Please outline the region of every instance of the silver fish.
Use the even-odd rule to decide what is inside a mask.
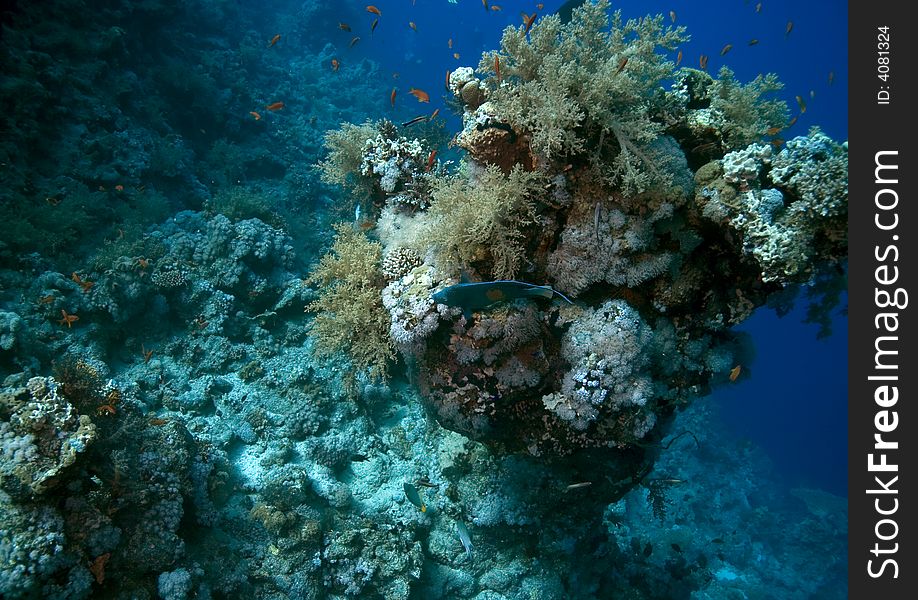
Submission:
[[[469,532],[465,524],[461,521],[456,520],[456,524],[457,532],[459,539],[465,550],[467,557],[471,558],[472,548],[472,544]]]

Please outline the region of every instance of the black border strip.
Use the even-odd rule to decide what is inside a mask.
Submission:
[[[916,285],[918,221],[916,182],[918,178],[918,139],[918,97],[915,93],[918,29],[905,12],[910,3],[856,0],[849,4],[849,128],[851,144],[849,155],[849,593],[852,598],[896,599],[915,598],[918,568],[914,514],[918,511],[918,500],[905,489],[915,489],[916,427],[915,395],[918,366],[914,302],[918,302]]]

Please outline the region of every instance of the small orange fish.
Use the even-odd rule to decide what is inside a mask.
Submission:
[[[94,282],[82,279],[76,272],[73,272],[71,277],[72,281],[73,281],[79,285],[84,293],[89,291],[95,284]]]
[[[616,76],[622,72],[628,63],[629,57],[623,57],[619,62],[617,69],[615,73]]]
[[[390,95],[390,104],[394,109],[397,90],[397,88],[393,88]]]
[[[491,5],[490,8],[491,11],[496,11],[494,12],[500,11],[503,9],[498,5]]]
[[[353,48],[353,46],[357,44],[360,40],[360,36],[354,36],[351,40],[349,44],[349,48]]]
[[[346,32],[351,32],[351,27],[347,24],[339,21],[338,25],[339,29],[340,29]]]
[[[256,122],[262,118],[260,114],[261,113],[259,113],[255,111],[250,111],[249,113],[253,118]]]
[[[68,314],[65,309],[61,309],[62,318],[57,321],[62,325],[66,324],[68,327],[68,329],[71,328],[73,322],[78,321],[79,317],[74,314]]]
[[[277,34],[273,36],[268,45],[268,47],[272,47],[282,38],[281,34]]]
[[[702,54],[699,59],[699,64],[702,70],[706,70],[708,62],[708,56],[703,54]]]
[[[339,70],[340,66],[340,62],[338,59],[334,58],[331,60],[331,64],[333,72],[337,72]]]
[[[451,38],[449,38],[447,44],[449,49],[452,49],[453,45],[453,39]]]
[[[532,13],[532,15],[528,15],[524,12],[522,15],[523,22],[525,27],[524,34],[529,32],[537,16],[537,13]]]
[[[732,49],[733,45],[728,43],[724,46],[720,52],[720,55],[723,56],[727,53]]]
[[[731,382],[735,382],[738,378],[741,373],[741,365],[738,365],[731,369],[730,373],[729,378]]]
[[[374,32],[378,24],[379,20],[379,18],[375,18],[371,24],[371,34]]]
[[[498,81],[501,81],[500,64],[499,59],[499,55],[495,54],[494,59],[494,69],[496,77]]]
[[[806,112],[806,105],[802,97],[798,95],[795,98],[797,102],[800,109],[801,114]]]
[[[536,6],[538,10],[542,10],[544,8],[544,4],[542,3],[538,3]]]
[[[118,192],[122,192],[124,191],[124,187],[122,184],[118,184],[113,188]]]
[[[834,82],[834,71],[830,71],[827,78],[828,84],[829,85],[831,86]]]
[[[794,116],[788,123],[785,127],[785,128],[789,128],[794,125],[797,121],[798,120],[798,116]]]
[[[432,121],[434,119],[438,116],[440,112],[440,108],[437,108],[430,116],[428,119],[428,121]]]
[[[775,147],[776,148],[780,148],[780,146],[784,144],[784,140],[780,138],[776,138],[770,141],[771,145]]]
[[[381,12],[376,6],[372,5],[368,5],[365,10],[370,13],[374,14],[378,16],[381,16]]]
[[[454,59],[458,60],[460,58],[460,54],[457,52],[453,54]]]
[[[446,71],[445,82],[445,87],[448,91],[449,90],[449,86],[451,73],[450,69]]]
[[[409,21],[408,25],[413,31],[417,32],[417,27],[415,22],[411,21]]]
[[[39,300],[39,304],[48,304],[52,303],[55,299],[56,297],[52,294],[41,297]]]
[[[683,56],[683,54],[681,50],[679,50],[677,54],[676,63],[675,61],[675,66],[679,66],[682,60]]]
[[[676,14],[674,10],[670,10],[669,13],[670,18],[672,23],[675,23],[676,19]]]
[[[749,46],[753,46],[758,44],[759,42],[759,40],[754,38],[755,39],[751,39],[748,43]]]
[[[165,419],[159,418],[153,418],[149,420],[149,424],[153,426],[161,426],[167,424],[169,421]]]
[[[766,130],[766,135],[771,136],[773,136],[777,134],[781,131],[781,127],[772,127]]]
[[[789,36],[789,35],[793,29],[793,21],[788,21],[785,31],[785,38]]]
[[[757,3],[755,7],[755,11],[756,13],[760,13],[762,7],[762,3],[760,2],[758,3]]]
[[[437,149],[433,149],[430,154],[428,158],[425,170],[427,172],[429,172],[434,164],[437,153]]]
[[[280,101],[269,104],[265,106],[265,108],[270,111],[278,111],[284,108],[285,106],[284,102]]]
[[[415,88],[410,88],[409,93],[417,98],[419,102],[424,103],[429,103],[429,94],[428,94],[422,90]]]
[[[487,11],[489,8],[487,1],[488,0],[482,0],[482,3],[485,10]]]

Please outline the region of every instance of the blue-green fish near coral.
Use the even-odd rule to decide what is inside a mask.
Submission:
[[[499,280],[488,282],[460,283],[442,289],[433,294],[433,300],[438,303],[462,308],[465,313],[488,308],[501,302],[512,301],[519,299],[540,297],[550,299],[557,295],[568,303],[573,304],[566,296],[546,285],[539,285],[513,280]]]
[[[407,500],[420,509],[422,513],[426,513],[427,508],[426,505],[421,498],[419,492],[415,486],[410,483],[404,482],[403,487]]]
[[[469,532],[467,527],[461,520],[457,520],[456,523],[457,534],[468,558],[471,558],[472,552],[472,544]]]

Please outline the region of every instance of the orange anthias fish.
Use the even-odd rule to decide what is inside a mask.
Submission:
[[[370,13],[374,14],[378,16],[381,16],[381,12],[376,6],[372,5],[368,5],[365,10]]]
[[[681,50],[679,50],[677,54],[676,63],[675,61],[675,66],[679,66],[682,60],[683,56],[683,54]]]
[[[544,4],[542,3],[538,3],[536,6],[538,10],[542,10],[544,8]]]
[[[498,5],[491,5],[490,8],[491,11],[496,11],[494,12],[500,11],[503,9]]]
[[[425,170],[427,172],[429,172],[434,164],[437,153],[437,149],[433,149],[428,158]]]
[[[446,72],[445,82],[445,86],[448,91],[449,87],[451,72],[452,71],[448,70]]]
[[[427,121],[431,121],[437,117],[440,112],[440,108],[437,108],[430,116]]]
[[[417,32],[417,27],[415,22],[411,21],[409,21],[408,25],[413,31]]]
[[[397,90],[397,88],[393,88],[390,95],[390,104],[394,109]]]
[[[282,38],[281,34],[276,34],[270,41],[268,45],[268,47],[272,47]]]
[[[802,97],[798,95],[795,98],[798,104],[801,113],[805,113],[806,111],[806,105]]]
[[[495,53],[494,62],[494,69],[496,77],[501,82],[500,64],[499,60],[499,56]]]
[[[428,94],[422,90],[414,88],[410,88],[409,93],[417,98],[419,102],[424,103],[429,103],[429,94]]]
[[[708,56],[703,54],[702,54],[699,59],[699,64],[702,70],[706,70],[708,62]]]
[[[113,188],[118,192],[122,192],[124,191],[124,187],[122,184],[118,184]]]
[[[617,69],[615,73],[616,76],[622,72],[628,63],[629,57],[623,57],[619,62]]]
[[[798,116],[794,116],[788,123],[785,127],[785,128],[789,128],[794,125],[797,121],[798,120]]]
[[[788,37],[791,32],[793,29],[793,21],[788,21],[785,32],[785,37]]]
[[[460,58],[460,54],[457,52],[453,54],[454,59],[458,60]]]
[[[528,15],[524,12],[520,14],[522,14],[522,19],[525,27],[524,34],[528,33],[534,23],[535,19],[536,19],[537,13],[532,13],[532,15]]]
[[[834,82],[834,71],[830,71],[827,78],[828,84],[829,85],[831,86]]]
[[[261,114],[255,111],[250,111],[249,114],[253,117],[255,121],[261,120],[262,116],[261,118]]]
[[[773,136],[777,135],[781,130],[781,128],[779,127],[772,127],[766,130],[766,135]]]
[[[733,45],[728,43],[722,49],[720,53],[721,56],[723,56],[732,49]]]
[[[269,104],[265,106],[265,108],[270,111],[278,111],[284,108],[285,106],[284,102],[280,101]]]
[[[331,64],[333,72],[337,72],[339,70],[340,66],[340,62],[338,59],[334,58],[331,60]]]
[[[351,31],[351,27],[347,24],[339,21],[338,25],[339,29],[340,29],[346,32],[350,32]]]
[[[735,382],[738,378],[742,371],[741,365],[737,365],[730,371],[729,378],[731,382]]]

